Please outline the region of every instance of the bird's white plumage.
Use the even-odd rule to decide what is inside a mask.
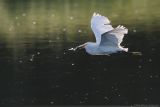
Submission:
[[[127,34],[128,33],[128,29],[126,29],[126,28],[120,25],[117,27],[115,29],[111,30],[112,31],[106,32],[106,35],[105,35],[107,38],[109,38],[109,36],[107,36],[107,35],[112,35],[112,37],[111,38],[115,38],[116,39],[116,41],[112,40],[111,41],[106,41],[104,40],[105,42],[113,42],[119,46],[120,46],[121,42],[123,41],[123,38],[124,38],[124,34]],[[102,37],[104,37],[102,36]],[[102,39],[103,39],[103,38]]]
[[[128,29],[120,25],[115,28],[112,27],[108,18],[97,13],[94,13],[91,19],[91,28],[95,35],[96,41],[95,43],[91,42],[88,42],[77,47],[70,50],[75,50],[82,47],[85,48],[86,52],[92,55],[105,55],[118,52],[119,51],[123,51],[127,52],[128,50],[128,48],[124,48],[120,45],[123,40],[124,34],[126,34],[128,33]]]
[[[114,29],[110,23],[110,21],[107,17],[103,16],[99,15],[101,14],[94,13],[91,19],[91,27],[93,32],[94,32],[96,40],[96,44],[98,45],[96,48],[96,53],[98,50],[98,54],[100,53],[104,54],[102,53],[114,53],[118,51],[128,51],[128,49],[126,48],[124,48],[120,45],[123,40],[124,34],[127,34],[129,30],[124,27],[120,25],[115,28]],[[90,48],[85,48],[87,49],[86,51]],[[95,52],[94,50],[93,54]],[[92,51],[87,51],[90,52]]]
[[[94,32],[96,39],[96,43],[99,44],[100,44],[101,40],[101,36],[102,34],[111,30],[113,30],[113,28],[110,24],[110,22],[108,18],[104,16],[102,16],[99,14],[94,13],[91,19],[91,27],[93,32]]]

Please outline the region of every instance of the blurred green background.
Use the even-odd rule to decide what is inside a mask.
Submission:
[[[77,32],[78,29],[82,29],[87,32],[91,32],[90,27],[90,19],[93,13],[94,12],[98,12],[104,16],[108,16],[111,21],[113,22],[113,26],[117,26],[119,24],[123,24],[130,28],[134,27],[138,30],[142,30],[146,32],[150,32],[158,30],[160,23],[159,18],[160,20],[160,15],[159,11],[160,9],[159,4],[160,6],[160,1],[158,0],[150,1],[152,0],[98,0],[100,1],[94,0],[80,0],[82,1],[76,0],[21,0],[1,0],[0,3],[0,14],[1,12],[0,19],[0,32],[3,33],[8,33],[11,35],[15,34],[32,33],[50,33],[55,32],[59,33],[63,31],[65,28],[67,33],[73,33]]]

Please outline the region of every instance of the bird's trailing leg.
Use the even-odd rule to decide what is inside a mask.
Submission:
[[[70,50],[77,51],[75,50],[80,49],[85,48],[86,44],[85,42],[84,44],[77,46],[74,48],[67,49]]]

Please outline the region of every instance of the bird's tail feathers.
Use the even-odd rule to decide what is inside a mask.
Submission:
[[[128,52],[128,48],[124,48],[122,49],[126,52]]]

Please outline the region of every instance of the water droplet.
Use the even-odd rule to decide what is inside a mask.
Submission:
[[[22,101],[25,101],[24,97],[23,99],[22,97]]]
[[[22,16],[26,16],[26,13],[23,13]]]
[[[65,94],[65,96],[70,96],[67,94]]]
[[[60,37],[55,38],[58,40],[60,40]]]
[[[54,41],[50,40],[48,42],[50,43]]]
[[[118,17],[118,14],[113,14],[113,17]]]
[[[90,93],[85,93],[86,96],[90,95],[88,94]]]
[[[113,90],[118,91],[118,89],[116,88]]]
[[[84,102],[85,101],[80,101],[80,104],[83,104]]]
[[[52,13],[51,17],[55,17],[54,13],[53,15]]]
[[[59,56],[56,56],[56,59],[59,59]]]
[[[20,18],[19,17],[15,17],[16,20]]]
[[[57,85],[55,87],[57,88],[61,86]]]
[[[137,10],[135,10],[134,13],[137,14],[140,12]]]
[[[159,75],[155,75],[155,78],[159,78]]]
[[[63,28],[64,33],[66,30],[66,28]]]
[[[31,23],[35,25],[37,23],[34,21]]]
[[[12,28],[9,28],[9,31],[12,31]]]
[[[104,98],[105,100],[109,100],[109,99],[106,95]]]
[[[23,61],[21,60],[19,60],[19,63],[23,63]]]
[[[30,60],[32,63],[33,59],[33,58],[31,58]]]
[[[93,77],[92,76],[92,80],[95,80],[97,78]]]
[[[40,55],[40,52],[37,52],[38,55]]]
[[[150,49],[153,51],[155,51],[155,48]]]
[[[104,67],[104,71],[107,71],[106,67],[105,69]]]
[[[140,65],[137,67],[140,69],[143,67]]]
[[[99,90],[96,90],[96,93],[99,93]]]
[[[25,82],[21,81],[20,80],[20,84],[23,84]]]
[[[32,103],[34,103],[34,100],[31,100]]]
[[[20,23],[17,23],[17,26],[20,26]]]
[[[78,7],[78,3],[74,3],[74,7]]]
[[[53,100],[52,102],[51,100],[50,104],[54,104]]]
[[[76,64],[73,63],[70,65],[74,66]]]
[[[72,16],[71,15],[70,20],[73,20],[75,18]]]
[[[34,58],[34,56],[36,55],[32,54],[30,60],[32,62]]]
[[[152,62],[152,59],[150,57],[149,62]]]
[[[14,28],[12,25],[9,29],[9,31],[12,31]]]
[[[148,101],[148,98],[144,98],[144,101]]]
[[[79,29],[78,32],[81,33],[83,31]]]
[[[88,98],[86,97],[83,99],[88,100]]]
[[[137,32],[135,29],[133,31],[134,33]]]

